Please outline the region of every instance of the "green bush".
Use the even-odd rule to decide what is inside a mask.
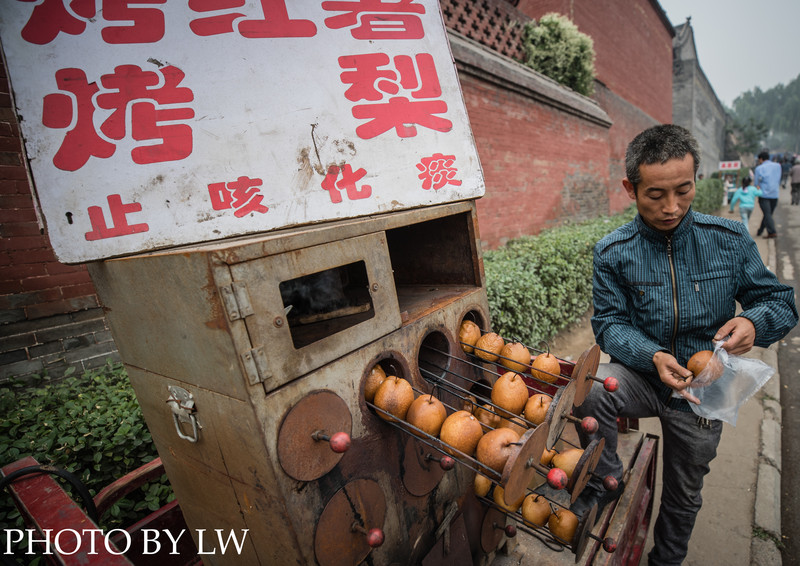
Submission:
[[[695,211],[707,214],[716,214],[722,205],[724,196],[724,185],[722,180],[718,178],[701,179],[696,182],[696,193],[692,207]]]
[[[523,237],[511,241],[501,249],[484,251],[484,267],[486,276],[487,294],[492,320],[492,329],[506,339],[518,340],[531,346],[550,339],[584,314],[591,307],[593,246],[602,237],[633,218],[636,212],[635,207],[631,207],[623,213],[609,217],[603,217],[579,224],[563,226],[542,232],[535,236]]]
[[[0,464],[5,465],[26,456],[32,456],[40,463],[68,470],[78,476],[94,497],[103,487],[158,456],[123,365],[109,362],[105,367],[52,383],[43,378],[32,384],[13,381],[0,390]],[[110,529],[130,524],[175,498],[165,476],[158,481],[149,483],[112,506],[101,522],[101,528]],[[21,518],[9,496],[4,494],[0,502],[0,523],[22,525]],[[65,489],[71,493],[71,486],[65,483]]]
[[[592,38],[578,30],[577,26],[565,16],[553,13],[549,13],[541,17],[538,23],[532,22],[525,25],[523,32],[523,46],[525,54],[524,64],[583,95],[590,96],[593,92],[595,74],[594,61],[595,56]]]

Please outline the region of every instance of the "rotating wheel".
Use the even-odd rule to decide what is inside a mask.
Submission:
[[[567,416],[571,413],[577,386],[576,381],[570,381],[566,386],[558,391],[554,397],[547,412],[544,423],[549,423],[549,432],[546,441],[546,449],[551,450],[560,437],[567,423]]]
[[[575,563],[579,562],[590,538],[591,531],[595,523],[598,510],[596,503],[591,508],[579,521],[573,540],[572,549],[575,554]]]
[[[603,450],[605,442],[605,438],[599,438],[591,441],[584,451],[576,465],[571,478],[567,486],[567,490],[571,495],[571,503],[574,503],[577,498],[586,486],[591,474],[596,467]]]
[[[592,386],[592,377],[596,374],[599,364],[601,352],[600,347],[595,343],[591,348],[583,352],[576,363],[572,373],[572,381],[577,384],[577,388],[573,403],[576,406],[580,406],[584,401]]]
[[[520,439],[521,446],[510,455],[503,470],[501,481],[504,491],[504,498],[507,504],[521,499],[525,493],[533,477],[537,472],[536,468],[539,464],[548,434],[549,425],[546,421],[533,429],[527,430]]]
[[[343,564],[361,564],[375,546],[380,545],[383,541],[382,527],[385,519],[386,503],[382,489],[376,481],[367,479],[357,479],[347,484],[334,494],[325,507],[318,521],[314,537],[315,555],[320,566],[337,566]]]
[[[319,390],[310,393],[291,408],[284,418],[279,430],[277,448],[279,462],[286,473],[293,478],[300,481],[312,481],[323,476],[336,466],[344,454],[323,438],[336,438],[336,433],[344,432],[349,436],[352,431],[352,417],[347,404],[337,395],[331,391]]]
[[[408,436],[404,449],[402,473],[403,484],[412,495],[419,496],[425,495],[434,489],[443,477],[445,471],[439,460],[444,457],[441,453],[415,438]]]
[[[494,552],[497,548],[505,533],[504,530],[506,523],[506,514],[496,508],[490,506],[485,513],[481,529],[480,540],[482,549],[488,554]]]

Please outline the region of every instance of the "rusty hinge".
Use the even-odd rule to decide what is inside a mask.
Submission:
[[[251,304],[246,284],[234,282],[229,285],[219,287],[223,303],[230,321],[242,319],[254,314],[254,311]]]
[[[262,347],[257,347],[243,353],[241,355],[242,360],[248,380],[251,385],[267,381],[273,376],[269,369],[266,356]]]

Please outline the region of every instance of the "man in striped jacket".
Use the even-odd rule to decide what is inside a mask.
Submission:
[[[743,223],[695,212],[690,208],[695,195],[695,177],[699,164],[698,144],[687,129],[673,125],[660,125],[641,132],[630,144],[626,153],[626,176],[622,184],[639,211],[635,219],[597,242],[594,251],[593,303],[592,324],[597,343],[612,361],[599,367],[597,377],[615,376],[621,385],[613,395],[595,387],[575,413],[579,417],[593,415],[600,423],[599,433],[606,443],[592,480],[571,509],[580,515],[597,503],[600,508],[620,495],[625,485],[606,493],[596,480],[610,474],[621,481],[623,466],[617,454],[617,417],[657,417],[661,420],[663,449],[663,487],[659,515],[654,528],[655,545],[648,558],[650,565],[678,565],[684,560],[694,523],[702,502],[701,489],[721,436],[722,422],[697,417],[680,393],[691,383],[692,374],[685,366],[695,352],[714,349],[714,342],[727,337],[724,347],[730,354],[744,354],[754,346],[765,347],[784,337],[799,321],[792,288],[781,283],[764,265],[755,243]],[[582,435],[584,447],[592,439]],[[737,301],[743,310],[736,315]]]

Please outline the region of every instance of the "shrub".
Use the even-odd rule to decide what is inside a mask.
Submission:
[[[692,207],[695,211],[707,214],[713,214],[717,212],[722,205],[724,196],[724,185],[722,180],[718,178],[701,179],[696,182],[696,195]]]
[[[594,63],[595,57],[592,38],[578,30],[577,26],[566,17],[555,13],[550,13],[541,17],[538,23],[532,22],[525,25],[523,32],[523,46],[525,54],[524,64],[583,95],[590,96],[593,92],[595,72]]]
[[[637,211],[631,207],[622,214],[594,219],[580,224],[563,226],[542,232],[538,235],[519,238],[511,241],[501,249],[484,251],[484,267],[486,276],[487,294],[492,320],[492,329],[506,339],[518,340],[533,347],[543,340],[549,340],[561,330],[580,318],[591,307],[593,247],[600,238],[632,219]]]
[[[39,463],[65,469],[77,475],[94,496],[104,487],[157,456],[150,433],[145,425],[139,405],[122,364],[109,362],[107,366],[51,383],[41,377],[33,387],[14,380],[0,390],[0,414],[5,415],[0,422],[0,464],[5,465],[25,456],[33,456]],[[101,528],[110,529],[131,524],[174,498],[166,476],[162,475],[160,481],[147,484],[113,505],[101,521]],[[22,520],[9,496],[5,496],[0,502],[0,523],[22,525]],[[65,484],[66,491],[71,492],[71,486]]]

